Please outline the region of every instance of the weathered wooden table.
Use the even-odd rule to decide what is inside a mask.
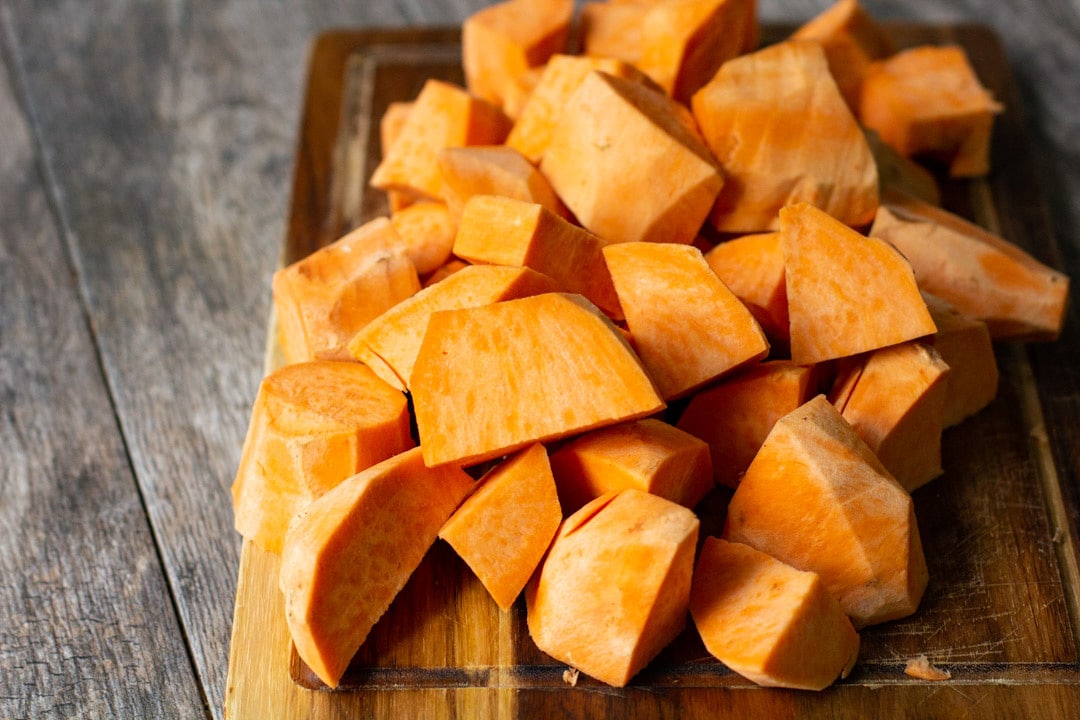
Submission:
[[[309,48],[316,34],[330,28],[453,25],[484,3],[479,0],[270,3],[253,0],[163,3],[112,0],[0,1],[0,717],[222,717],[241,541],[232,530],[229,489],[260,374],[269,306],[269,280],[286,235]],[[938,0],[918,4],[867,0],[875,16],[931,22],[982,21],[998,32],[1008,53],[1040,186],[1057,240],[1038,241],[1045,260],[1080,278],[1080,9],[1075,0],[1005,3],[988,0]],[[1009,501],[1042,524],[1008,529],[1018,537],[1050,527],[1056,531],[1043,548],[1074,611],[1077,591],[1059,547],[1076,548],[1080,520],[1080,335],[1074,311],[1059,344],[1003,349],[1004,359],[1030,369],[1044,426],[1032,434],[1025,471],[1057,478],[1061,503],[1046,492]],[[1077,713],[1080,658],[1076,616],[1063,607],[1040,632],[1049,661],[1013,667],[1010,684],[953,682],[924,693],[919,715],[932,716],[938,696],[973,717]],[[649,693],[649,712],[668,715],[725,708],[723,689],[667,699],[665,693]],[[763,19],[803,19],[825,7],[826,0],[761,1]],[[759,703],[771,713],[840,715],[848,706],[801,697],[796,702]],[[897,712],[896,687],[885,680],[856,707],[883,717]],[[430,692],[431,715],[445,714],[449,689]],[[590,707],[619,713],[619,702],[594,695]],[[1018,598],[1018,612],[1029,618],[1037,593]],[[310,702],[331,717],[335,707],[320,694]],[[533,702],[552,712],[586,705]],[[347,708],[362,714],[386,705],[352,703]],[[1002,635],[1012,624],[1006,616],[991,631]]]

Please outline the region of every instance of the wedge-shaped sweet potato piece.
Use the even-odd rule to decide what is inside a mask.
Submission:
[[[926,587],[928,575],[911,498],[822,394],[778,421],[742,479],[729,504],[724,538],[750,545],[798,569],[817,573],[857,628],[913,614]]]
[[[715,481],[728,487],[735,488],[777,420],[803,405],[815,391],[816,374],[811,367],[796,365],[788,361],[769,361],[738,373],[700,391],[691,398],[676,426],[709,444]]]
[[[614,319],[622,319],[623,314],[602,253],[606,241],[560,217],[541,205],[505,197],[484,195],[472,197],[466,204],[453,248],[454,254],[470,262],[530,267],[553,278],[563,290],[583,295]]]
[[[413,102],[390,102],[380,120],[380,156],[385,157],[393,143],[401,133],[410,112],[413,106]],[[392,213],[402,209],[413,203],[417,197],[411,192],[394,191],[387,191],[387,199],[389,208]]]
[[[438,283],[459,271],[471,265],[457,258],[451,257],[448,261],[423,279],[423,287],[426,288]]]
[[[263,379],[254,406],[237,473],[232,488],[236,530],[269,552],[279,553],[287,525],[297,511],[351,475],[413,446],[405,397],[375,376],[368,368],[357,363],[316,361],[283,366]]]
[[[497,145],[504,141],[513,123],[499,108],[470,94],[454,84],[432,79],[424,84],[399,134],[372,175],[371,186],[381,189],[398,191],[429,199],[443,199],[444,191],[437,160],[437,152],[446,147],[474,145]]]
[[[449,260],[456,231],[456,223],[449,213],[446,204],[439,202],[418,202],[393,212],[391,216],[391,222],[401,242],[407,256],[412,262],[419,276],[428,275]]]
[[[333,243],[275,273],[272,281],[273,297],[279,329],[279,342],[286,362],[291,363],[336,356],[344,344],[370,320],[420,289],[417,274],[389,220],[378,218],[367,223]]]
[[[840,605],[815,573],[800,571],[749,546],[711,537],[705,539],[695,568],[689,607],[694,622],[708,651],[729,668],[759,685],[821,691],[836,680],[847,676],[855,664],[859,648],[859,637]]]
[[[958,46],[921,46],[902,51],[888,58],[871,63],[864,71],[858,113],[863,124],[877,132],[883,141],[905,156],[927,155],[947,163],[952,176],[967,177],[984,175],[988,172],[991,132],[994,118],[1003,108],[982,85],[971,66],[963,49]]]
[[[391,308],[370,323],[349,342],[348,351],[355,358],[369,365],[384,381],[400,390],[408,390],[415,361],[431,314],[435,311],[473,307],[557,290],[556,284],[548,277],[524,267],[483,266],[467,266],[460,271]]]
[[[712,154],[687,118],[684,107],[642,84],[594,71],[584,79],[567,105],[575,110],[561,115],[539,166],[557,193],[586,229],[611,242],[658,241],[688,244],[693,241],[724,182]]]
[[[565,52],[574,8],[572,0],[507,0],[479,10],[466,19],[462,28],[462,63],[469,91],[479,97],[500,106],[504,105],[509,97],[514,95],[521,77],[531,69],[545,64],[553,54]]]
[[[452,462],[463,465],[497,457],[530,444],[575,434],[605,425],[648,416],[665,406],[640,362],[614,325],[582,296],[552,293],[478,307],[432,313],[410,380],[416,420],[426,463],[433,465]]]
[[[830,75],[823,51],[817,43],[806,41],[787,41],[726,62],[713,79],[693,96],[692,109],[701,131],[725,173],[725,183],[708,218],[720,231],[746,233],[777,229],[777,213],[783,206],[805,201],[814,204],[847,225],[859,225],[871,222],[879,200],[877,169],[866,140]]]
[[[626,490],[597,498],[564,521],[542,565],[526,588],[528,630],[538,648],[552,657],[612,686],[622,687],[679,634],[685,625],[699,522],[690,510],[657,496],[635,490]]]
[[[635,65],[641,58],[642,33],[644,18],[649,10],[649,5],[644,3],[615,3],[603,1],[582,3],[579,25],[581,51],[584,56],[618,59]]]
[[[907,258],[914,270],[916,279],[922,289],[945,300],[962,314],[986,322],[994,340],[1017,339],[1054,339],[1060,333],[1068,303],[1069,277],[1043,264],[1013,244],[951,213],[913,198],[892,194],[879,211],[871,233],[897,247]]]
[[[803,203],[781,210],[781,231],[784,253],[792,361],[802,364],[811,364],[864,352],[932,334],[936,329],[919,291],[911,266],[894,247],[878,239],[865,237],[809,204]]]
[[[663,243],[623,243],[607,246],[603,252],[638,353],[665,400],[678,397],[738,367],[765,358],[770,346],[764,333],[750,312],[713,272],[698,249],[692,246]]]
[[[459,221],[464,206],[468,199],[477,195],[496,195],[541,205],[559,217],[568,217],[569,212],[554,192],[546,178],[516,149],[506,146],[476,146],[468,147],[447,148],[439,152],[438,160],[446,191],[447,204],[454,218]]]
[[[719,243],[705,254],[705,258],[710,267],[727,287],[746,305],[762,327],[773,346],[786,349],[789,344],[789,326],[783,252],[780,233],[775,232],[743,236]]]
[[[485,474],[478,482],[474,490],[439,531],[439,537],[447,541],[474,572],[501,608],[509,610],[545,554],[562,520],[562,513],[547,453],[542,445],[535,444],[507,459]]]
[[[298,654],[324,683],[334,688],[356,652],[421,561],[441,527],[473,485],[472,479],[458,467],[426,468],[419,447],[386,460],[350,478],[306,507],[288,530],[282,554],[279,584],[284,595],[287,624]]]
[[[631,488],[654,494],[692,509],[713,486],[709,447],[702,440],[657,419],[646,418],[592,431],[569,442],[552,455],[551,462],[563,511],[569,515],[590,501],[609,492]]]
[[[965,316],[939,298],[924,295],[929,310],[938,329],[927,341],[934,346],[950,369],[943,412],[943,427],[952,427],[989,405],[996,396],[999,378],[999,372],[989,331],[985,323]]]
[[[850,363],[838,380],[830,399],[848,422],[895,479],[910,492],[940,475],[943,471],[941,464],[941,442],[947,387],[952,372],[936,350],[921,343],[909,342],[871,352]]]

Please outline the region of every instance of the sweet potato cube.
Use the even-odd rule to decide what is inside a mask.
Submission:
[[[542,559],[558,529],[562,516],[554,479],[546,450],[538,443],[509,458],[485,474],[478,482],[474,490],[439,531],[439,537],[447,541],[474,572],[501,608],[508,611]]]
[[[895,479],[910,492],[942,474],[941,441],[947,385],[952,373],[937,351],[921,343],[909,342],[871,352],[851,364],[837,382],[836,397],[831,399],[842,415]]]
[[[471,265],[457,258],[451,257],[449,260],[426,277],[423,282],[423,287],[426,288],[438,283],[466,267]]]
[[[912,198],[893,194],[880,209],[871,233],[899,248],[911,264],[920,288],[950,303],[960,313],[985,322],[994,340],[1053,339],[1060,334],[1068,302],[1069,277],[1043,264],[1013,244],[949,212]]]
[[[821,691],[838,678],[846,677],[854,665],[859,651],[859,637],[837,600],[831,595],[817,574],[798,570],[747,545],[710,537],[705,540],[695,568],[689,605],[693,620],[708,651],[729,668],[759,685]]]
[[[685,115],[685,109],[664,95],[639,83],[592,71],[567,103],[575,112],[562,114],[539,166],[555,190],[585,228],[611,242],[656,241],[688,244],[693,241],[724,182],[711,153]]]
[[[464,206],[468,199],[477,195],[495,195],[538,204],[561,217],[569,217],[569,212],[556,195],[545,177],[516,149],[506,146],[476,146],[468,147],[447,148],[439,152],[438,160],[446,191],[447,204],[453,217],[459,221]]]
[[[389,103],[380,121],[380,157],[385,157],[393,143],[401,133],[410,112],[413,106],[412,102],[397,101]],[[411,204],[416,200],[416,196],[410,192],[394,191],[387,191],[387,198],[389,209],[393,212],[403,209]]]
[[[431,313],[441,310],[466,308],[558,290],[551,278],[524,267],[482,266],[467,266],[444,281],[423,290],[387,311],[371,322],[349,342],[348,351],[354,357],[370,366],[384,381],[400,390],[408,390],[414,365]]]
[[[602,253],[606,241],[560,217],[541,205],[510,198],[484,195],[471,198],[466,204],[453,248],[454,255],[471,262],[530,267],[553,278],[563,290],[583,295],[614,319],[622,319],[623,314]]]
[[[750,312],[712,271],[697,248],[685,245],[640,242],[608,245],[603,252],[638,353],[664,398],[671,399],[685,394],[735,368],[765,358],[769,344],[761,328]]]
[[[649,5],[642,3],[615,3],[614,2],[587,2],[582,4],[579,25],[580,42],[582,54],[586,56],[616,59],[636,65],[641,57],[642,34],[644,19],[649,10]]]
[[[902,488],[825,397],[819,395],[777,422],[737,487],[729,505],[724,539],[746,543],[796,568],[817,573],[857,628],[913,614],[929,580],[910,495]]]
[[[788,361],[769,361],[738,373],[700,391],[691,398],[676,426],[704,441],[709,445],[715,482],[735,488],[777,420],[793,411],[806,402],[814,389],[815,373],[811,367],[796,365]]]
[[[957,46],[921,46],[902,51],[888,58],[871,63],[865,70],[860,94],[859,116],[863,124],[877,132],[883,141],[905,156],[926,155],[947,163],[951,175],[961,177],[981,176],[988,172],[991,133],[994,118],[1003,108],[982,85],[971,66],[963,49]]]
[[[538,648],[552,657],[612,686],[622,687],[679,634],[685,625],[699,522],[690,510],[657,496],[630,489],[598,498],[564,521],[542,565],[526,588],[527,622],[531,636]]]
[[[784,252],[792,360],[801,364],[811,364],[864,352],[932,334],[936,331],[907,260],[892,246],[878,239],[865,237],[812,206],[804,203],[784,209],[781,213],[781,230]]]
[[[425,82],[399,134],[372,175],[371,185],[379,189],[405,192],[417,197],[439,200],[445,195],[436,154],[445,147],[476,145],[496,145],[503,142],[511,127],[511,120],[497,107],[472,95],[452,83],[431,79]]]
[[[865,138],[830,74],[821,46],[811,41],[787,41],[728,61],[708,84],[701,88],[692,99],[693,115],[725,174],[725,182],[708,219],[721,232],[747,233],[778,229],[778,213],[783,206],[809,201],[847,225],[862,225],[871,222],[879,200],[877,168]]]
[[[367,223],[333,243],[275,273],[272,284],[273,296],[279,329],[279,342],[286,362],[291,363],[336,356],[344,344],[370,320],[420,289],[417,274],[389,220],[378,218]]]
[[[412,262],[420,276],[429,274],[449,260],[457,225],[443,202],[418,202],[393,212],[391,216],[391,222],[400,239],[406,255]]]
[[[402,393],[385,384],[366,367],[357,363],[316,361],[283,366],[263,379],[254,406],[232,490],[236,531],[269,552],[279,553],[288,523],[298,510],[348,477],[376,463],[412,447],[406,399]]]
[[[415,415],[426,463],[433,465],[452,462],[464,465],[498,457],[522,447],[653,414],[665,406],[635,354],[612,323],[582,296],[550,293],[473,308],[435,312],[431,317],[413,369],[411,384]]]
[[[646,418],[592,431],[569,442],[552,455],[551,463],[564,513],[569,514],[596,498],[609,492],[631,488],[654,494],[692,509],[713,486],[709,449],[706,443],[691,435],[657,419]]]
[[[287,624],[298,654],[324,683],[334,688],[356,652],[421,561],[441,527],[473,485],[472,479],[458,467],[426,468],[419,447],[390,458],[350,478],[306,507],[289,529],[283,548],[279,584],[285,598]]]
[[[989,331],[985,322],[966,317],[939,298],[926,296],[928,308],[938,329],[927,341],[934,346],[951,370],[946,385],[945,405],[943,411],[943,427],[952,427],[989,405],[996,396],[999,378],[999,372]]]
[[[748,308],[760,324],[772,344],[786,349],[789,344],[789,325],[783,251],[779,232],[743,236],[719,243],[705,254],[706,261],[719,278]]]

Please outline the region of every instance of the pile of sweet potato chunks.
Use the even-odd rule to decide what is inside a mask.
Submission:
[[[466,87],[430,80],[412,103],[392,105],[383,122],[383,155],[371,183],[388,193],[390,212],[276,274],[272,286],[285,364],[262,382],[233,490],[236,528],[266,551],[279,553],[288,624],[299,655],[326,684],[335,687],[357,649],[438,537],[450,544],[505,610],[524,593],[529,633],[543,652],[603,682],[622,687],[692,620],[710,654],[759,684],[820,690],[849,672],[859,652],[857,629],[914,613],[928,579],[910,492],[941,474],[941,433],[993,401],[998,379],[992,340],[1054,338],[1062,325],[1069,280],[1002,239],[938,207],[934,177],[911,158],[926,159],[960,178],[986,174],[995,103],[957,47],[919,47],[896,52],[882,28],[852,0],[842,0],[783,42],[759,50],[754,0],[671,0],[587,3],[576,20],[572,0],[509,0],[473,14],[462,28]],[[722,538],[702,538],[694,508],[718,483],[732,489]]]

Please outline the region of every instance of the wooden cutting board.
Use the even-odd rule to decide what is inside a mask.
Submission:
[[[987,410],[944,435],[944,476],[913,494],[932,579],[916,616],[863,631],[860,663],[850,678],[821,693],[758,689],[709,657],[691,627],[625,689],[610,688],[582,676],[575,687],[563,681],[565,667],[536,650],[528,636],[521,600],[511,613],[500,612],[465,565],[440,540],[357,655],[337,691],[325,690],[292,651],[276,581],[278,560],[245,541],[240,564],[225,709],[228,718],[447,717],[549,718],[570,716],[659,717],[902,717],[945,718],[1080,717],[1080,681],[1076,488],[1062,483],[1069,473],[1061,458],[1080,445],[1080,429],[1045,426],[1043,385],[1054,369],[1031,360],[1024,346],[1004,344],[997,349],[1002,375],[999,397]],[[429,76],[461,82],[457,30],[332,32],[319,37],[313,46],[283,263],[290,262],[333,240],[359,222],[387,211],[382,194],[368,189],[367,180],[379,159],[378,121],[391,101],[412,99]],[[898,45],[953,42],[965,46],[981,78],[1007,106],[995,129],[992,176],[987,180],[942,183],[947,206],[1014,241],[1051,265],[1062,266],[1030,162],[1017,96],[1001,46],[991,32],[979,26],[890,25]],[[931,684],[904,675],[905,661],[922,653],[952,673],[952,680]],[[702,534],[719,532],[725,499],[719,492],[702,507]],[[766,42],[784,37],[792,27],[763,27]],[[266,369],[277,366],[272,318]],[[1060,342],[1079,347],[1072,323]]]

